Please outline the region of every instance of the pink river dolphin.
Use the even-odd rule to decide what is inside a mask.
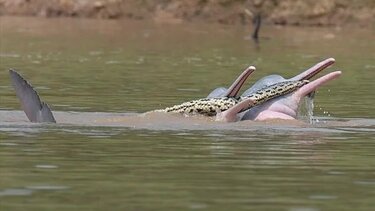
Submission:
[[[254,102],[250,99],[244,100],[227,110],[217,114],[216,119],[220,121],[231,122],[243,120],[256,120],[279,119],[296,119],[298,106],[302,98],[313,92],[319,87],[341,75],[341,71],[336,71],[325,75],[301,87],[295,91],[289,94],[275,98],[257,106],[248,109]],[[31,122],[48,122],[55,123],[56,121],[52,112],[48,105],[42,101],[37,93],[29,83],[13,70],[9,70],[13,86],[20,101],[22,108]],[[329,58],[317,64],[298,75],[290,79],[285,79],[278,75],[271,75],[263,78],[256,82],[253,86],[242,94],[246,96],[263,89],[268,86],[285,81],[297,81],[308,80],[335,62],[334,58]],[[209,94],[207,98],[220,97],[237,97],[239,91],[250,74],[255,71],[255,67],[251,66],[246,69],[228,89],[222,88],[218,88]]]
[[[281,119],[289,120],[297,118],[297,112],[301,99],[313,92],[328,82],[337,78],[343,73],[340,71],[334,71],[323,76],[309,83],[289,94],[275,98],[260,105],[254,107],[242,113],[238,113],[244,105],[239,104],[218,115],[219,120],[231,122],[231,121],[246,120],[258,120]],[[309,80],[323,70],[335,63],[335,58],[329,58],[320,62],[292,78],[286,79],[279,75],[269,75],[259,80],[250,88],[243,93],[243,96],[249,95],[265,87],[282,81],[305,80]],[[233,87],[235,87],[236,95],[241,87],[248,76],[245,74],[241,74],[228,90],[222,87],[213,90],[208,96],[208,98],[226,96],[232,91]]]

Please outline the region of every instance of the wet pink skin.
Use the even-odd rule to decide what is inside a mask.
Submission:
[[[335,71],[319,78],[300,88],[296,91],[290,94],[276,98],[260,105],[254,107],[242,113],[237,113],[246,108],[250,107],[254,102],[250,100],[246,100],[217,115],[217,120],[222,121],[230,122],[242,120],[257,120],[282,119],[289,120],[296,119],[297,115],[297,110],[301,100],[302,99],[309,94],[325,84],[337,78],[342,74],[341,71]],[[272,75],[264,77],[257,82],[249,89],[243,95],[248,95],[265,86],[268,86],[280,82],[290,80],[309,80],[323,70],[332,65],[336,60],[332,58],[328,58],[320,62],[296,76],[290,79],[285,79],[278,75]],[[209,96],[213,94],[213,96],[220,96],[220,93],[225,92],[225,88],[219,88],[219,91],[215,90]],[[237,83],[235,82],[231,87],[232,87]]]
[[[262,121],[272,119],[282,119],[289,120],[296,119],[298,106],[301,100],[310,93],[314,91],[325,84],[339,77],[343,73],[340,71],[336,71],[331,73],[330,73],[319,78],[302,87],[296,91],[292,93],[285,96],[279,97],[269,101],[261,105],[254,111],[250,111],[245,114],[242,118],[242,120],[257,120]]]

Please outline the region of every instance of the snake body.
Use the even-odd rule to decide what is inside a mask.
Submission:
[[[263,88],[254,93],[247,96],[235,97],[229,97],[207,98],[189,101],[184,103],[165,108],[166,109],[154,110],[160,112],[172,113],[193,114],[199,114],[207,116],[215,116],[218,112],[222,112],[232,107],[242,101],[246,99],[251,99],[254,103],[247,108],[242,110],[241,112],[255,106],[277,97],[288,94],[296,90],[309,82],[308,80],[303,80],[299,81],[286,81],[277,83]]]

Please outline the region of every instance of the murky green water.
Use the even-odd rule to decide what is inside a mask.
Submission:
[[[152,23],[69,19],[50,19],[10,18],[0,17],[0,116],[5,117],[0,124],[0,210],[272,210],[372,210],[375,205],[375,115],[374,107],[375,46],[373,30],[343,28],[261,28],[263,37],[258,49],[247,37],[251,30],[242,26],[200,25],[156,25]],[[243,122],[231,124],[214,123],[205,121],[173,119],[136,123],[90,124],[96,117],[113,117],[117,113],[142,112],[205,96],[215,87],[228,85],[249,64],[257,65],[257,70],[249,80],[249,84],[268,74],[277,73],[290,77],[324,58],[335,57],[337,64],[325,72],[339,69],[344,72],[342,77],[319,90],[315,98],[315,114],[321,123],[314,125],[284,123],[257,123]],[[20,112],[17,100],[11,88],[7,68],[15,68],[31,81],[43,98],[57,111],[56,116],[63,124],[51,125],[29,124]]]

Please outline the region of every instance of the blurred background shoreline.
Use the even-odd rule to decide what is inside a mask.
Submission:
[[[158,23],[174,23],[197,22],[231,24],[250,24],[256,14],[261,14],[264,23],[269,24],[285,25],[308,26],[333,26],[356,25],[363,27],[375,27],[375,1],[371,0],[352,1],[346,0],[285,0],[281,1],[273,0],[182,0],[175,1],[171,0],[0,0],[0,16],[31,16],[51,18],[58,17],[76,17],[102,19],[121,19],[144,20],[152,20]]]

